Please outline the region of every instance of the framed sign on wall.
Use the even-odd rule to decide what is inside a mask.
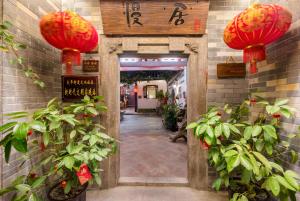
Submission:
[[[104,29],[104,34],[109,35],[200,35],[205,34],[207,20],[208,16],[209,4],[209,0],[180,0],[178,1],[170,0],[100,0],[102,17]]]
[[[83,60],[83,64],[82,68],[83,72],[99,72],[99,60],[96,60],[91,59],[87,60]]]
[[[97,96],[98,94],[98,76],[62,76],[62,100],[65,102],[77,102],[84,98],[85,95],[92,96],[90,97]]]

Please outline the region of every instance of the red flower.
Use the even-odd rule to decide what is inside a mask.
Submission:
[[[250,99],[250,105],[255,105],[257,102],[257,100],[253,98],[254,99]]]
[[[89,168],[86,164],[82,164],[80,167],[80,170],[76,173],[78,178],[81,185],[83,185],[89,181],[91,178],[92,180],[92,176],[90,172]]]
[[[273,117],[274,118],[278,119],[282,116],[280,114],[274,114],[272,115]]]
[[[210,147],[211,146],[207,144],[205,140],[204,141],[200,140],[200,144],[203,150],[208,150]]]
[[[44,152],[46,148],[44,142],[41,142],[40,146],[40,150],[43,152]]]
[[[34,179],[38,176],[37,175],[36,173],[30,173],[29,177],[30,175],[30,178]]]
[[[66,187],[67,183],[66,181],[62,181],[60,185],[63,189]]]
[[[27,136],[31,136],[33,133],[32,129],[31,131],[30,129],[27,133]]]
[[[223,142],[224,138],[223,136],[219,136],[218,138],[221,142],[222,140]]]

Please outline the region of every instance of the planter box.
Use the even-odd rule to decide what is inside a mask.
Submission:
[[[85,185],[82,191],[78,193],[75,197],[67,198],[66,199],[55,197],[55,199],[52,195],[53,191],[57,189],[58,188],[60,188],[60,183],[59,183],[55,185],[50,189],[50,190],[47,195],[49,201],[86,201],[86,193],[88,185],[88,184]]]

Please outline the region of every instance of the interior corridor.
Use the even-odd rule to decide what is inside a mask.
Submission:
[[[124,119],[121,123],[121,173],[120,171],[121,178],[127,177],[134,178],[154,178],[154,183],[157,178],[187,178],[187,146],[185,140],[180,140],[176,143],[172,143],[168,137],[173,133],[166,130],[163,126],[161,117],[153,115],[124,115]]]

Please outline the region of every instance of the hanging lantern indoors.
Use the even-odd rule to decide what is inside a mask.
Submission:
[[[291,24],[292,20],[292,14],[286,9],[278,5],[270,4],[260,4],[256,3],[241,13],[232,20],[227,26],[224,32],[224,40],[226,44],[230,47],[234,49],[244,49],[244,63],[251,63],[250,72],[255,74],[257,71],[256,63],[259,61],[265,60],[266,58],[265,46],[269,44],[283,36],[288,30]]]
[[[76,65],[80,65],[80,53],[88,52],[94,49],[98,44],[98,35],[96,30],[91,23],[87,21],[83,18],[77,14],[71,11],[67,11],[63,12],[58,12],[49,14],[43,17],[40,22],[40,27],[41,33],[46,40],[53,46],[57,48],[62,50],[62,63],[66,64],[66,68],[67,74],[72,74],[72,64]]]

